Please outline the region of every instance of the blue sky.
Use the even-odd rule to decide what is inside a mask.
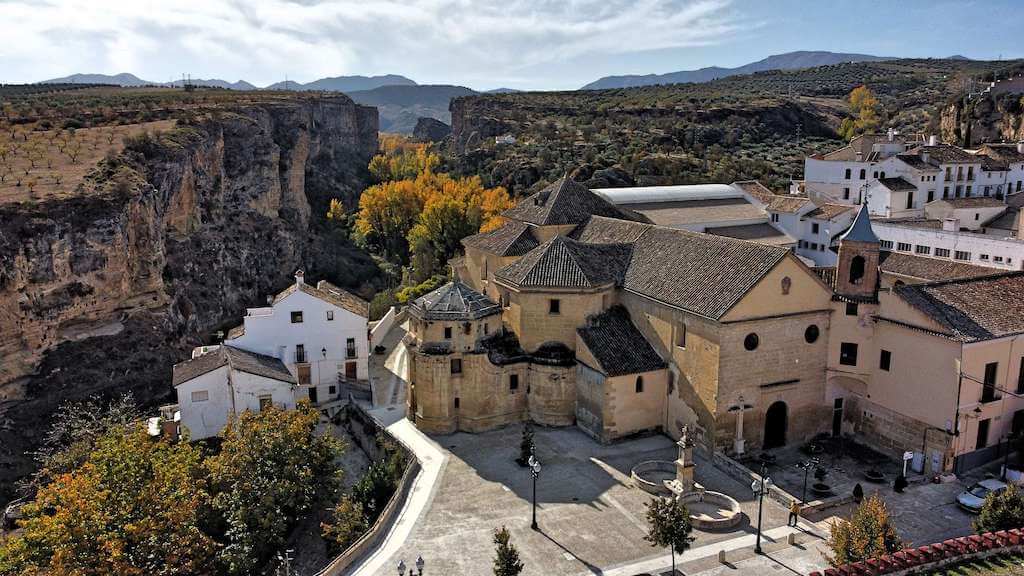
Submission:
[[[463,84],[474,88],[573,89],[607,74],[659,73],[710,66],[738,66],[774,54],[797,50],[824,50],[910,57],[945,57],[956,53],[980,59],[1024,58],[1020,29],[1024,0],[1002,0],[963,2],[926,1],[666,0],[297,0],[0,0],[0,63],[0,82],[32,82],[77,72],[132,73],[149,80],[164,81],[187,72],[202,78],[244,79],[262,86],[288,77],[300,81],[347,74],[403,74],[419,82]]]

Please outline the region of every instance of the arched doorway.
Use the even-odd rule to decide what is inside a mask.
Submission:
[[[764,449],[775,448],[786,445],[787,418],[787,406],[785,402],[781,401],[777,401],[770,405],[765,415],[764,442]]]

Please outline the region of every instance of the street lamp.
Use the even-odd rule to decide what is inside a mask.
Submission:
[[[763,554],[761,546],[762,518],[763,498],[766,491],[770,489],[772,483],[771,479],[766,476],[767,472],[765,463],[762,463],[760,476],[760,480],[753,481],[751,485],[751,489],[758,498],[758,508],[757,531],[756,543],[754,551],[758,554]]]
[[[804,471],[803,485],[803,489],[801,501],[806,504],[806,500],[807,482],[809,470],[815,467],[819,464],[819,458],[812,458],[796,465],[796,467]]]
[[[423,556],[419,556],[415,562],[416,570],[415,574],[412,570],[409,570],[409,576],[422,576],[425,563],[422,557]],[[404,560],[400,560],[397,568],[399,576],[405,576],[406,566]]]
[[[528,465],[531,471],[533,482],[533,497],[532,520],[531,528],[534,530],[539,530],[537,521],[536,510],[537,506],[536,493],[537,479],[541,470],[541,464],[534,454],[531,454],[528,460]]]

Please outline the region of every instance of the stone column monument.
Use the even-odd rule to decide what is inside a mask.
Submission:
[[[678,458],[675,462],[676,470],[676,481],[681,485],[682,493],[686,493],[691,492],[694,488],[694,474],[695,464],[693,458],[693,447],[694,441],[692,437],[692,433],[687,425],[681,426],[681,435],[677,445],[679,447]]]

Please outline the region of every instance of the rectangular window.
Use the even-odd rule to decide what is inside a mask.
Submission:
[[[549,314],[555,315],[560,314],[560,299],[549,299]]]
[[[892,249],[894,245],[893,241],[887,240],[882,240],[880,243],[881,248],[890,250]]]
[[[930,246],[920,245],[915,245],[915,253],[918,254],[926,255],[930,254],[931,250]]]
[[[866,178],[866,169],[861,169],[859,173],[859,179],[861,180],[865,180]]]
[[[299,344],[295,346],[295,363],[303,363],[307,362],[307,360],[303,344]]]
[[[949,188],[950,187],[946,186],[943,191],[943,199],[948,199],[949,197]]]
[[[1001,256],[994,256],[993,259],[994,262],[998,263],[1002,263],[1003,261],[1003,257]]]
[[[848,167],[845,171],[845,179],[850,179],[851,177],[851,169],[849,168]]]
[[[974,169],[973,165],[968,167],[967,178],[969,180],[973,180],[974,178]]]
[[[775,213],[772,213],[771,216],[771,222],[776,223],[780,222],[779,221],[779,214]]]
[[[676,346],[680,348],[686,348],[687,328],[685,324],[680,324],[676,330]]]
[[[998,362],[991,363],[986,363],[985,368],[983,382],[983,388],[981,402],[990,402],[997,399],[996,390],[996,380],[998,369]]]
[[[191,402],[195,403],[200,402],[205,402],[209,400],[209,394],[208,390],[199,390],[191,392]],[[1024,367],[1024,363],[1022,363],[1022,367]]]
[[[643,393],[644,389],[644,385],[642,376],[637,376],[635,383],[635,393],[640,394],[638,393]]]
[[[811,243],[811,249],[814,250],[818,250],[818,244],[816,243]]]
[[[858,312],[858,304],[854,302],[847,302],[846,305],[846,315],[851,316],[857,316]]]
[[[1022,357],[1020,362],[1019,369],[1018,377],[1017,388],[1016,392],[1020,394],[1024,394],[1024,357]]]
[[[908,252],[912,249],[910,248],[912,247],[910,243],[899,242],[897,245],[897,250],[900,251]]]
[[[956,198],[960,198],[962,194],[963,187],[961,185],[957,185],[955,188],[955,194],[954,194]]]
[[[444,339],[449,341],[452,337],[452,328],[450,327],[444,327]]]
[[[519,377],[516,373],[509,376],[509,391],[516,391],[519,386]]]
[[[292,311],[290,314],[291,323],[303,323],[303,311]]]
[[[983,261],[988,261],[989,259],[989,255],[985,254],[979,254],[979,259]]]
[[[966,261],[970,261],[971,257],[971,253],[964,251],[956,251],[954,256],[956,260]]]
[[[845,200],[849,200],[850,198],[850,189],[848,188],[844,188],[843,191],[843,199]]]
[[[972,187],[973,186],[969,185],[965,187],[965,197],[971,197],[972,195]]]
[[[334,396],[337,392],[337,387],[334,385],[330,385],[328,391],[329,395]]]
[[[931,202],[934,201],[935,197],[935,190],[929,190],[927,193],[927,202]]]
[[[840,364],[850,366],[856,366],[857,362],[858,344],[844,342],[841,343],[840,356]]]
[[[891,365],[891,352],[884,349],[880,351],[880,362],[879,366],[881,370],[890,371]]]
[[[819,232],[819,224],[817,223],[812,223],[812,233],[814,234],[818,234]]]
[[[976,444],[976,450],[985,448],[988,444],[988,437],[991,419],[979,420]]]
[[[334,311],[332,310],[327,310],[326,313],[326,320],[329,321],[333,321],[334,319]]]
[[[268,409],[272,407],[272,395],[261,395],[258,397],[259,407],[259,411],[261,412]]]
[[[935,256],[940,257],[949,257],[950,253],[949,249],[940,248],[936,248],[935,251]]]
[[[462,374],[462,359],[450,359],[450,374]]]
[[[906,209],[913,209],[914,207],[914,196],[913,192],[908,192],[907,195],[906,205]]]
[[[346,338],[346,358],[353,359],[351,358],[356,358],[357,354],[355,338]]]

